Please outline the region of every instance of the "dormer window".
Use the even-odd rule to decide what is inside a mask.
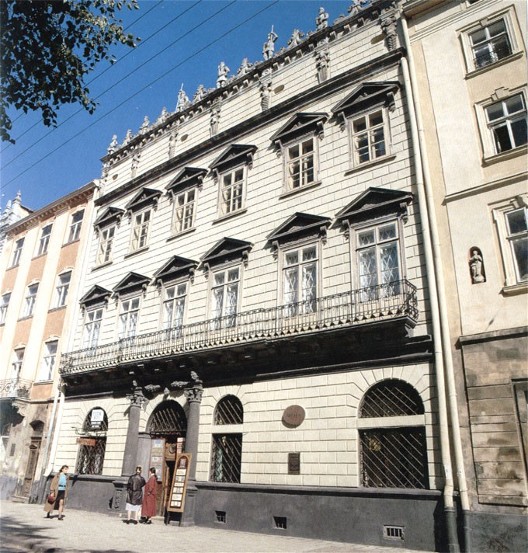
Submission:
[[[317,184],[319,180],[319,166],[318,143],[323,133],[323,126],[328,114],[322,113],[299,113],[290,119],[271,139],[275,146],[280,149],[283,157],[284,187],[286,192],[295,191],[311,185]]]

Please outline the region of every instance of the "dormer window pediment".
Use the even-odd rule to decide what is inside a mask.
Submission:
[[[246,266],[249,253],[253,246],[250,242],[231,238],[223,238],[212,247],[201,259],[201,265],[207,272],[211,266],[215,266],[235,260],[242,261]]]
[[[251,145],[232,144],[209,166],[210,170],[217,175],[227,170],[242,164],[251,165],[255,151],[257,150],[257,146]]]
[[[192,278],[199,263],[196,261],[178,256],[173,256],[170,260],[161,267],[153,276],[153,281],[157,284],[174,280],[181,277],[188,276]]]
[[[145,276],[134,272],[129,272],[113,289],[113,295],[117,297],[121,295],[132,293],[140,290],[145,291],[147,286],[151,279]]]
[[[100,305],[107,303],[109,297],[111,296],[112,292],[98,285],[94,285],[89,289],[87,293],[80,298],[79,302],[82,307],[85,308],[89,306]]]
[[[148,206],[156,207],[159,199],[162,193],[161,191],[147,188],[142,188],[125,207],[125,209],[128,213],[139,211],[144,208]]]
[[[280,147],[286,143],[311,133],[321,137],[323,130],[323,126],[329,116],[325,113],[297,113],[280,129],[270,139],[276,146]]]
[[[280,245],[290,243],[307,238],[320,238],[325,239],[328,226],[331,224],[331,219],[327,217],[297,212],[286,220],[269,235],[267,243],[272,245],[275,249]]]
[[[94,223],[94,228],[99,229],[114,223],[119,223],[125,211],[121,209],[113,207],[108,207],[97,217]]]
[[[370,187],[364,192],[349,204],[336,215],[336,220],[342,224],[347,223],[352,224],[387,216],[406,217],[408,205],[413,202],[413,193],[372,187]]]
[[[207,169],[191,167],[184,167],[166,187],[167,193],[175,193],[180,192],[192,187],[196,186],[200,187],[207,172]]]

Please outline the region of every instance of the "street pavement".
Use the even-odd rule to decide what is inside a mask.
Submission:
[[[29,504],[0,501],[1,553],[31,552],[36,553],[94,553],[98,552],[113,553],[123,552],[132,553],[173,553],[177,551],[188,553],[385,553],[411,553],[410,549],[361,545],[284,536],[250,533],[200,527],[180,527],[164,524],[162,518],[154,518],[152,525],[127,525],[115,514],[108,515],[77,510],[66,510],[63,522],[58,520],[56,510],[52,519],[46,519],[42,505]]]

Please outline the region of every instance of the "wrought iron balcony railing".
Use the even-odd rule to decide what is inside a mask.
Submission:
[[[358,325],[406,316],[416,323],[418,315],[416,287],[405,279],[385,284],[277,307],[240,312],[217,318],[125,338],[115,342],[62,354],[60,374],[68,374],[96,370],[121,364],[181,354],[199,350],[216,348],[236,343],[253,342],[316,332],[327,329]]]
[[[32,381],[18,378],[13,378],[11,379],[0,380],[0,398],[26,398],[29,396],[29,392],[32,385]]]

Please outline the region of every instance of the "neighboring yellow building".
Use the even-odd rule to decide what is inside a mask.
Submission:
[[[67,348],[67,333],[63,332],[71,325],[78,303],[70,298],[76,298],[88,229],[93,209],[93,195],[97,185],[93,182],[28,215],[4,229],[5,241],[0,258],[0,370],[1,463],[0,492],[2,498],[14,496],[31,500],[38,495],[40,476],[48,469],[45,465],[50,449],[48,437],[52,431],[58,396],[58,361],[60,353]]]

